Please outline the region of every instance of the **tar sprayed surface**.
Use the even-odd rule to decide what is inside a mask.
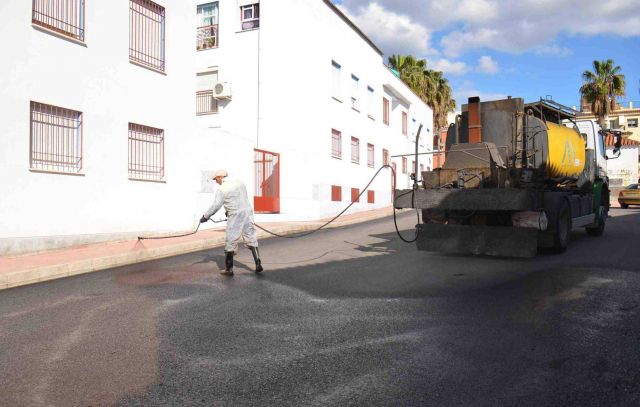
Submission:
[[[273,239],[260,242],[265,272],[255,276],[250,252],[241,248],[232,279],[217,274],[224,266],[222,248],[6,291],[0,297],[0,405],[318,405],[426,405],[441,406],[640,405],[640,277],[640,254],[636,243],[640,237],[640,210],[615,210],[603,238],[590,238],[582,231],[575,232],[567,254],[542,255],[530,260],[451,256],[421,252],[397,239],[389,219],[333,230],[291,241]],[[404,235],[412,236],[414,213],[400,218]]]

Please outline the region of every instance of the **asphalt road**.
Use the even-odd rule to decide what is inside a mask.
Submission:
[[[146,405],[311,406],[337,405],[520,406],[639,406],[640,398],[640,209],[613,210],[603,238],[590,238],[582,231],[574,232],[569,250],[563,255],[543,254],[532,260],[522,260],[453,256],[421,252],[397,239],[390,218],[320,233],[299,240],[273,239],[260,242],[266,269],[259,277],[251,272],[251,254],[243,248],[232,279],[217,274],[223,265],[222,248],[0,292],[0,406]],[[400,223],[405,235],[410,238],[415,217],[403,214]]]

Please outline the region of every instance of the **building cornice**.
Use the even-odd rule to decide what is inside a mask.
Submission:
[[[354,23],[337,7],[329,0],[323,0],[324,3],[333,11],[362,38],[366,42],[381,56],[385,55],[368,36]]]

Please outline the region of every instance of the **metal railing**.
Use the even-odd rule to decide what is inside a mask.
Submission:
[[[133,123],[129,123],[128,140],[128,170],[129,178],[158,181],[163,180],[165,171],[164,166],[164,130]]]
[[[219,44],[218,24],[213,25],[203,26],[197,28],[197,50],[203,50],[217,48]]]
[[[71,38],[84,42],[85,38],[85,0],[60,0],[56,1],[46,0],[32,0],[32,23]]]
[[[59,172],[77,173],[82,170],[82,112],[31,101],[31,109],[30,168],[39,170]]]
[[[129,23],[130,39],[130,60],[139,64],[164,72],[165,68],[165,8],[149,0],[130,0],[130,19]]]
[[[196,92],[196,115],[204,115],[218,113],[218,100],[213,97],[213,90],[206,91],[200,91]]]

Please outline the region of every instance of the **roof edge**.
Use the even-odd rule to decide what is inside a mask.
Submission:
[[[385,55],[368,36],[354,23],[336,6],[329,0],[323,0],[324,3],[346,23],[381,56]]]

